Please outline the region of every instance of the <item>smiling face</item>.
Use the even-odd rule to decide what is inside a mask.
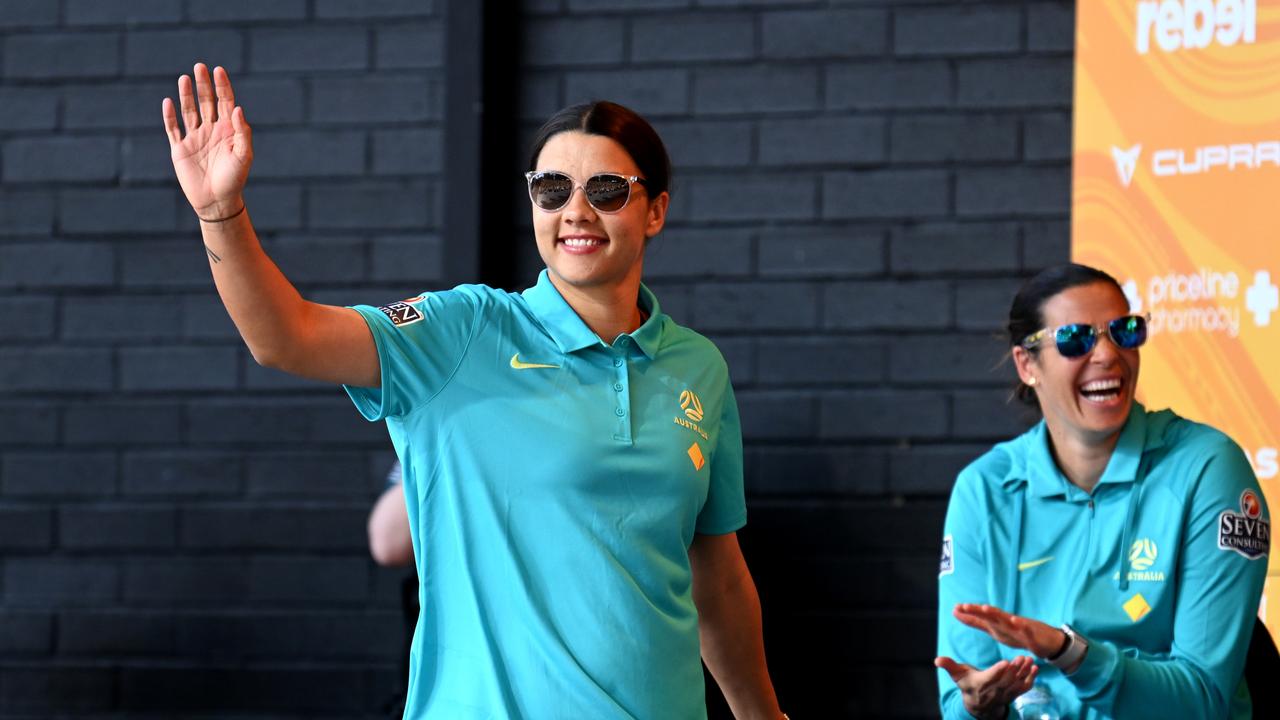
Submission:
[[[1018,346],[1012,352],[1020,378],[1034,389],[1048,428],[1055,440],[1070,437],[1079,443],[1089,445],[1113,445],[1128,416],[1135,394],[1140,365],[1139,350],[1118,348],[1104,329],[1107,322],[1129,314],[1129,305],[1122,293],[1110,283],[1097,282],[1067,289],[1049,298],[1041,308],[1044,324],[1049,330],[1034,353]],[[1067,358],[1058,353],[1052,333],[1060,325],[1082,322],[1103,329],[1091,351],[1080,357]]]

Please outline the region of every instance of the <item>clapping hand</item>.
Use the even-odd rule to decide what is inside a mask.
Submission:
[[[934,662],[935,666],[947,672],[960,690],[965,710],[975,717],[994,720],[1005,717],[1008,705],[1016,698],[1030,689],[1034,683],[1038,669],[1030,656],[1020,656],[1010,660],[1002,660],[983,670],[956,661],[948,657],[937,657]]]

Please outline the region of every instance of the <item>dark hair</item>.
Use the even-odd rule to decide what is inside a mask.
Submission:
[[[619,143],[636,163],[651,199],[668,190],[671,172],[670,162],[665,146],[657,133],[645,119],[627,107],[607,101],[594,101],[564,108],[553,114],[541,127],[535,136],[530,156],[529,170],[535,170],[539,155],[549,138],[563,132],[574,131],[607,137]]]
[[[1101,270],[1081,264],[1069,263],[1046,268],[1023,284],[1016,295],[1010,308],[1007,328],[1010,349],[1020,346],[1026,338],[1044,327],[1043,307],[1051,298],[1068,289],[1101,282],[1110,284],[1123,296],[1125,291],[1113,276]],[[1029,405],[1037,405],[1034,389],[1019,381],[1013,397]],[[1028,352],[1037,353],[1039,348],[1031,348]]]

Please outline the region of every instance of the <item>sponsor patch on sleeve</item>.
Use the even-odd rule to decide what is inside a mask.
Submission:
[[[1262,517],[1262,503],[1256,492],[1247,488],[1242,494],[1240,500],[1240,512],[1225,510],[1219,515],[1218,547],[1223,550],[1234,551],[1251,560],[1267,556],[1270,542],[1270,525],[1268,520]]]
[[[953,573],[954,568],[953,540],[951,535],[946,535],[943,539],[940,558],[939,578]]]
[[[378,309],[387,316],[396,327],[401,327],[418,322],[424,319],[423,314],[415,307],[408,302],[404,301],[399,301],[387,305],[381,306]]]

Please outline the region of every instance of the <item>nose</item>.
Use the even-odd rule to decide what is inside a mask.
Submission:
[[[587,202],[585,189],[579,186],[573,189],[567,203],[561,212],[564,219],[570,222],[589,222],[597,218],[594,208]]]
[[[1114,342],[1109,333],[1105,329],[1098,334],[1094,347],[1090,353],[1090,362],[1101,364],[1109,364],[1115,361],[1119,354],[1120,349]]]

